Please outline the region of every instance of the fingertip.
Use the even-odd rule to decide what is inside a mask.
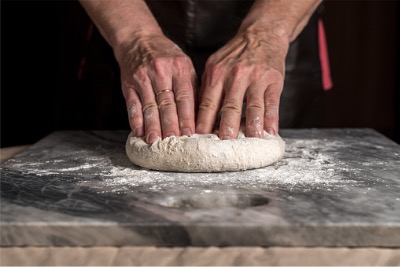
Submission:
[[[173,133],[169,133],[165,134],[164,138],[171,137],[177,136],[176,135],[176,134],[172,132]]]
[[[137,137],[142,137],[144,134],[143,126],[137,126],[139,127],[135,127],[132,131],[134,136]]]
[[[197,124],[195,128],[195,132],[198,134],[204,134],[204,124],[200,123],[198,124]]]
[[[212,129],[209,128],[212,128],[207,125],[209,124],[203,123],[197,123],[195,128],[195,132],[198,134],[206,134],[211,133]]]
[[[277,110],[272,112],[266,113],[265,117],[264,118],[264,128],[266,132],[272,135],[277,135],[278,133],[278,125],[279,119]]]
[[[251,129],[250,130],[246,130],[246,137],[257,138],[264,138],[264,134],[263,131]]]
[[[237,138],[237,136],[238,132],[233,129],[235,128],[228,126],[222,126],[221,128],[220,126],[219,134],[218,134],[220,139],[223,140],[228,140]]]
[[[184,136],[191,136],[192,135],[192,131],[188,128],[185,128],[181,130],[181,135]]]
[[[146,143],[149,144],[153,144],[156,140],[160,138],[158,134],[154,131],[151,131],[146,137]]]
[[[277,130],[272,127],[267,127],[266,130],[266,132],[270,134],[275,136],[276,134],[277,136]]]

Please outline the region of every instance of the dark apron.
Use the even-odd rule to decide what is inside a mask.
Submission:
[[[192,60],[199,78],[201,77],[207,58],[235,35],[243,19],[250,8],[253,1],[201,0],[147,0],[147,4],[160,25],[165,35],[178,44]],[[281,97],[280,112],[280,128],[319,127],[323,126],[323,91],[321,81],[321,73],[318,43],[318,11],[311,18],[308,24],[295,41],[291,43],[286,60],[286,69],[284,90]],[[95,39],[104,43],[99,45],[91,44],[91,50],[88,56],[84,80],[90,80],[86,87],[92,88],[94,94],[106,93],[107,87],[120,87],[118,67],[108,46],[98,34]],[[122,114],[127,124],[126,111],[110,102],[113,98],[118,100],[119,105],[124,102],[113,91],[113,97],[101,98],[103,102],[96,119],[100,124],[109,121],[115,123],[119,120],[114,117]],[[106,48],[109,52],[103,52]]]

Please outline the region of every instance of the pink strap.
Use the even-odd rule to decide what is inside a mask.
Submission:
[[[327,44],[326,38],[325,31],[322,19],[321,18],[318,22],[318,26],[319,46],[319,55],[321,64],[322,78],[322,85],[324,90],[330,90],[333,86],[331,76],[329,58]]]

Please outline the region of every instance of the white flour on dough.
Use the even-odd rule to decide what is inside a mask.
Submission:
[[[147,144],[142,138],[133,137],[132,132],[128,137],[126,144],[126,152],[131,162],[139,166],[151,169],[165,171],[192,172],[212,172],[235,171],[265,167],[274,163],[281,159],[285,151],[285,142],[278,136],[274,136],[264,132],[265,138],[248,138],[244,136],[243,132],[240,132],[237,139],[220,140],[216,134],[196,134],[192,136],[168,137],[163,140],[159,139],[151,145]]]

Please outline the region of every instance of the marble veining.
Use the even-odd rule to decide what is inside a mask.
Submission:
[[[179,246],[373,246],[400,247],[400,146],[371,129],[311,129],[291,130],[281,130],[281,135],[288,145],[284,158],[274,165],[264,168],[239,172],[209,173],[177,173],[146,170],[132,164],[125,154],[125,143],[128,131],[71,131],[55,132],[37,143],[29,149],[1,165],[0,241],[2,246],[112,246],[135,245]]]

